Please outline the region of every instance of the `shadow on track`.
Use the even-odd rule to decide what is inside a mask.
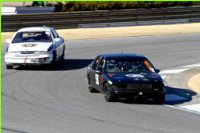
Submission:
[[[165,96],[165,100],[164,104],[171,105],[181,104],[187,102],[191,101],[193,96],[197,95],[197,93],[191,90],[187,89],[179,88],[175,88],[167,86],[165,86],[165,92],[166,92]],[[139,98],[133,99],[135,98],[127,100],[125,99],[119,99],[119,102],[127,104],[154,104],[153,100],[150,98],[143,98],[137,97]]]
[[[93,59],[67,59],[66,61],[66,59],[61,63],[62,62],[57,62],[56,64],[52,66],[51,65],[47,65],[31,66],[22,66],[15,68],[18,70],[23,70],[38,71],[65,71],[70,70],[81,69],[88,66],[92,60]]]
[[[175,88],[167,86],[165,88],[166,93],[165,98],[165,104],[172,105],[180,104],[191,101],[193,96],[197,95],[197,93],[191,90],[182,88]]]

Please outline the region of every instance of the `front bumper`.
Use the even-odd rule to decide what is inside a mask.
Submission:
[[[17,56],[6,55],[4,56],[5,62],[8,65],[36,65],[49,64],[51,63],[53,59],[53,55],[51,54],[44,54],[46,55],[30,56],[25,56],[15,57]]]
[[[108,90],[110,91],[110,94],[111,92],[114,96],[115,95],[119,97],[130,97],[134,96],[143,97],[149,97],[153,96],[152,97],[160,95],[165,95],[165,91],[163,87],[164,87],[164,86],[160,88],[139,88],[141,89],[137,88],[131,89],[127,88],[123,88],[119,89],[115,87],[111,86],[110,87]]]
[[[134,96],[143,97],[147,97],[154,96],[152,97],[159,95],[164,95],[164,91],[142,91],[144,90],[136,91],[126,91],[128,90],[121,91],[117,90],[113,90],[112,92],[113,94],[118,96],[121,97],[129,97]]]

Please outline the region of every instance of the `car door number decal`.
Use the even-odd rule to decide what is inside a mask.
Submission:
[[[97,85],[99,85],[99,75],[97,74],[95,74],[95,80]]]

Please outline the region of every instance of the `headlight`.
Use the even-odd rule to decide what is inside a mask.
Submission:
[[[46,51],[38,51],[33,53],[36,55],[39,55],[50,54]]]
[[[112,81],[108,80],[108,82],[111,86],[112,85]]]
[[[7,52],[6,51],[5,56],[15,56],[15,54],[19,53],[17,52]]]

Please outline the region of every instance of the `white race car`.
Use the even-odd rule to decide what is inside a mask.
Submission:
[[[57,61],[59,60],[63,61],[64,60],[65,50],[65,42],[63,38],[59,36],[55,30],[55,29],[47,27],[31,27],[27,28],[23,28],[17,31],[17,32],[13,37],[12,39],[8,39],[5,41],[9,44],[6,50],[4,58],[6,64],[6,68],[9,69],[13,68],[13,66],[28,65],[34,65],[49,64],[53,64]]]

